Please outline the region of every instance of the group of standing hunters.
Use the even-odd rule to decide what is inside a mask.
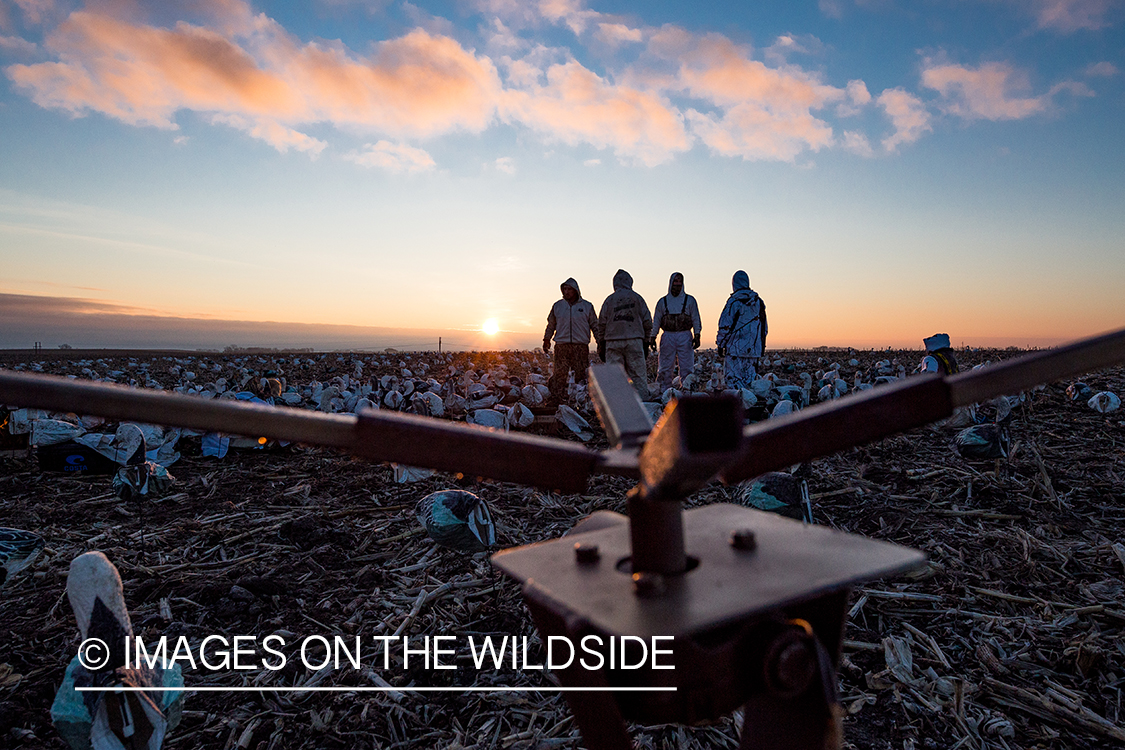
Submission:
[[[548,382],[552,402],[560,403],[566,400],[568,374],[573,371],[575,383],[586,381],[591,336],[595,340],[600,361],[622,365],[642,401],[650,400],[646,366],[646,352],[659,350],[657,386],[657,397],[671,386],[677,369],[682,378],[693,372],[695,351],[701,344],[702,323],[695,298],[685,292],[683,273],[671,274],[667,294],[658,301],[652,316],[644,299],[632,289],[634,279],[624,270],[618,270],[613,279],[613,293],[608,295],[597,314],[590,302],[582,298],[578,283],[571,277],[561,284],[562,299],[556,301],[549,312],[542,348],[548,353],[554,343],[554,372]],[[750,288],[748,275],[740,270],[734,274],[731,293],[719,318],[716,342],[727,388],[749,388],[756,375],[756,363],[764,352],[768,328],[764,301]]]

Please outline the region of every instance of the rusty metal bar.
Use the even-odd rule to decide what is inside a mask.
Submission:
[[[647,438],[653,426],[636,391],[632,386],[623,368],[619,364],[609,365],[591,365],[589,372],[590,393],[598,416],[606,432],[607,438],[611,446],[628,449],[641,445]]]
[[[951,390],[953,406],[958,407],[980,402],[999,395],[1013,394],[1039,384],[1052,382],[1117,364],[1125,361],[1125,328],[1114,332],[1082,340],[1059,348],[1032,354],[946,378]]]
[[[744,429],[741,444],[733,459],[719,474],[725,483],[733,483],[785,468],[793,464],[866,443],[949,416],[953,412],[949,385],[938,376],[920,376],[915,378],[813,406],[783,418],[750,425]]]
[[[506,433],[474,425],[464,425],[422,416],[391,412],[373,411],[362,414],[358,420],[355,443],[349,449],[357,455],[375,460],[400,462],[434,469],[519,483],[548,490],[575,493],[583,492],[598,460],[598,454],[578,444],[551,438]]]
[[[866,443],[936,421],[952,414],[953,408],[979,402],[997,396],[1016,393],[1025,388],[1113,365],[1125,361],[1125,334],[1123,330],[1079,341],[1053,350],[1030,354],[992,366],[942,379],[935,376],[921,376],[808,408],[796,414],[746,427],[737,457],[719,473],[724,482],[733,483],[800,462]]]
[[[281,408],[227,400],[214,400],[149,389],[132,388],[120,385],[73,380],[60,376],[22,374],[0,371],[0,402],[13,405],[100,416],[108,419],[127,420],[255,437],[260,436],[350,450],[355,443],[355,415],[327,415],[300,409]]]
[[[403,462],[416,466],[526,484],[548,490],[583,491],[600,455],[577,444],[548,438],[510,434],[413,415],[376,411],[363,416],[322,414],[306,410],[210,399],[104,383],[82,382],[56,376],[20,374],[0,371],[0,403],[61,411],[72,411],[103,417],[243,435],[268,437],[336,448],[374,460]]]

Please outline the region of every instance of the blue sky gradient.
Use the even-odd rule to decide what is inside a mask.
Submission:
[[[699,301],[709,344],[734,271],[743,267],[770,308],[771,345],[915,346],[938,329],[972,345],[1042,345],[1125,326],[1125,180],[1124,3],[1119,0],[822,0],[818,3],[712,4],[481,0],[443,3],[329,0],[301,4],[198,0],[150,6],[127,0],[0,0],[0,295],[18,295],[24,322],[0,334],[0,347],[27,346],[37,318],[26,297],[41,298],[43,316],[70,315],[51,345],[109,346],[105,314],[433,330],[476,330],[490,317],[519,345],[534,346],[562,279],[577,277],[585,296],[599,305],[617,268],[627,268],[652,307],[677,269]],[[216,324],[214,346],[258,343],[222,340],[231,331]],[[117,332],[127,335],[142,319],[121,317]]]

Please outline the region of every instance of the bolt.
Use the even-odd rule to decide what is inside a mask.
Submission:
[[[600,557],[599,549],[597,545],[588,543],[576,542],[574,546],[576,561],[580,564],[589,564],[596,563]]]
[[[757,543],[755,532],[751,529],[745,528],[734,530],[731,534],[730,541],[730,545],[737,550],[746,551],[752,551],[756,549]]]
[[[792,698],[805,692],[813,680],[817,669],[816,658],[810,643],[805,640],[782,636],[775,642],[767,659],[766,683],[770,690],[781,697]]]
[[[666,584],[664,576],[658,573],[648,572],[637,572],[632,575],[635,593],[639,596],[643,598],[659,597],[666,591]]]

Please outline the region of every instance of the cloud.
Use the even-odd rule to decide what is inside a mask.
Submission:
[[[985,63],[976,69],[954,64],[936,64],[927,59],[922,74],[922,84],[939,92],[943,99],[942,108],[948,112],[966,119],[1010,120],[1021,119],[1044,111],[1050,102],[1047,96],[1028,97],[1018,96],[1013,92],[1028,90],[1029,86],[1026,75],[1006,63],[998,62]]]
[[[836,19],[841,19],[843,16],[843,5],[841,0],[819,0],[818,4],[819,10],[826,16]]]
[[[662,54],[674,53],[680,65],[672,84],[691,96],[717,106],[720,112],[706,112],[693,108],[686,113],[694,131],[712,150],[724,155],[753,159],[792,160],[805,149],[818,150],[834,142],[832,128],[811,112],[847,96],[844,90],[823,84],[813,75],[793,66],[773,68],[750,58],[748,49],[738,47],[726,37],[714,34],[696,37],[664,33],[655,42]]]
[[[856,131],[845,131],[843,134],[843,147],[850,152],[866,157],[870,157],[874,156],[874,151],[865,135]]]
[[[604,17],[601,13],[587,9],[583,0],[538,0],[538,10],[542,17],[555,24],[563,23],[576,35],[581,35],[589,25]]]
[[[721,117],[692,110],[686,113],[694,133],[715,152],[730,157],[740,156],[745,160],[760,160],[765,159],[791,161],[807,148],[815,151],[833,143],[832,129],[825,123],[805,112],[779,116],[755,104],[742,104],[729,108]]]
[[[456,130],[482,131],[493,121],[500,82],[492,62],[476,56],[453,39],[417,29],[401,37],[377,44],[368,56],[358,56],[339,43],[311,42],[303,45],[264,15],[252,16],[244,2],[214,2],[216,30],[180,22],[172,28],[160,28],[87,11],[75,12],[46,38],[45,45],[60,61],[6,67],[6,74],[39,105],[68,111],[77,116],[93,110],[130,124],[175,128],[174,113],[184,109],[252,120],[270,142],[301,146],[300,140],[272,126],[290,129],[303,123],[328,122],[397,136],[428,137]]]
[[[362,166],[378,168],[394,173],[416,173],[431,170],[436,166],[433,158],[425,150],[404,144],[395,144],[385,140],[381,140],[374,144],[365,144],[363,152],[351,152],[343,157]]]
[[[14,294],[0,292],[0,311],[13,316],[34,315],[71,314],[160,315],[160,311],[113,302],[84,298]]]
[[[805,34],[801,35],[789,33],[778,36],[772,45],[763,50],[763,56],[776,64],[781,65],[785,63],[790,55],[794,54],[813,55],[822,55],[825,49],[823,42],[812,34]]]
[[[604,43],[612,47],[628,43],[638,43],[643,41],[643,33],[641,29],[632,28],[620,23],[599,23],[595,36]]]
[[[502,19],[507,26],[517,29],[533,28],[541,24],[542,18],[535,4],[524,0],[467,0],[465,5],[483,15]]]
[[[481,31],[485,38],[487,47],[495,52],[507,53],[520,51],[526,49],[529,45],[528,41],[519,37],[499,18],[493,18],[489,24]]]
[[[1082,29],[1095,30],[1107,27],[1110,23],[1106,16],[1115,3],[1114,0],[1032,0],[1030,7],[1040,28],[1051,29],[1065,33],[1071,33]]]
[[[392,0],[317,0],[318,3],[329,8],[334,8],[345,9],[355,6],[362,8],[369,16],[381,15],[391,3]]]
[[[54,13],[55,9],[55,0],[13,0],[14,4],[19,7],[28,23],[33,24],[39,24]]]
[[[872,99],[864,81],[858,79],[849,81],[845,89],[847,96],[847,101],[841,103],[837,106],[836,111],[837,115],[842,117],[853,116],[860,113],[863,107],[869,104]]]
[[[900,88],[884,90],[877,101],[891,120],[896,132],[881,141],[886,152],[894,152],[900,145],[915,142],[925,133],[932,131],[929,112],[919,98]]]
[[[1119,69],[1113,63],[1106,61],[1092,64],[1085,69],[1085,75],[1090,76],[1098,76],[1111,77],[1119,74]]]
[[[572,145],[587,143],[599,148],[612,147],[621,158],[650,166],[668,161],[675,153],[690,148],[690,141],[684,128],[682,115],[658,94],[625,85],[614,85],[573,60],[563,64],[551,65],[546,72],[546,85],[533,84],[526,88],[506,92],[502,112],[506,120],[521,123],[550,138]]]
[[[289,128],[269,119],[252,120],[236,115],[214,115],[211,119],[212,123],[226,124],[248,133],[253,137],[266,142],[282,153],[286,153],[291,148],[297,151],[307,152],[315,157],[327,146],[326,142]]]
[[[591,158],[593,159],[588,159],[583,162],[583,166],[590,167],[598,166],[601,164],[601,160],[596,158]]]
[[[509,175],[514,175],[516,171],[515,163],[513,157],[500,157],[495,160],[494,165],[495,169]]]
[[[16,36],[8,36],[0,35],[0,50],[5,50],[11,53],[24,56],[33,54],[38,50],[38,46],[34,43]]]

